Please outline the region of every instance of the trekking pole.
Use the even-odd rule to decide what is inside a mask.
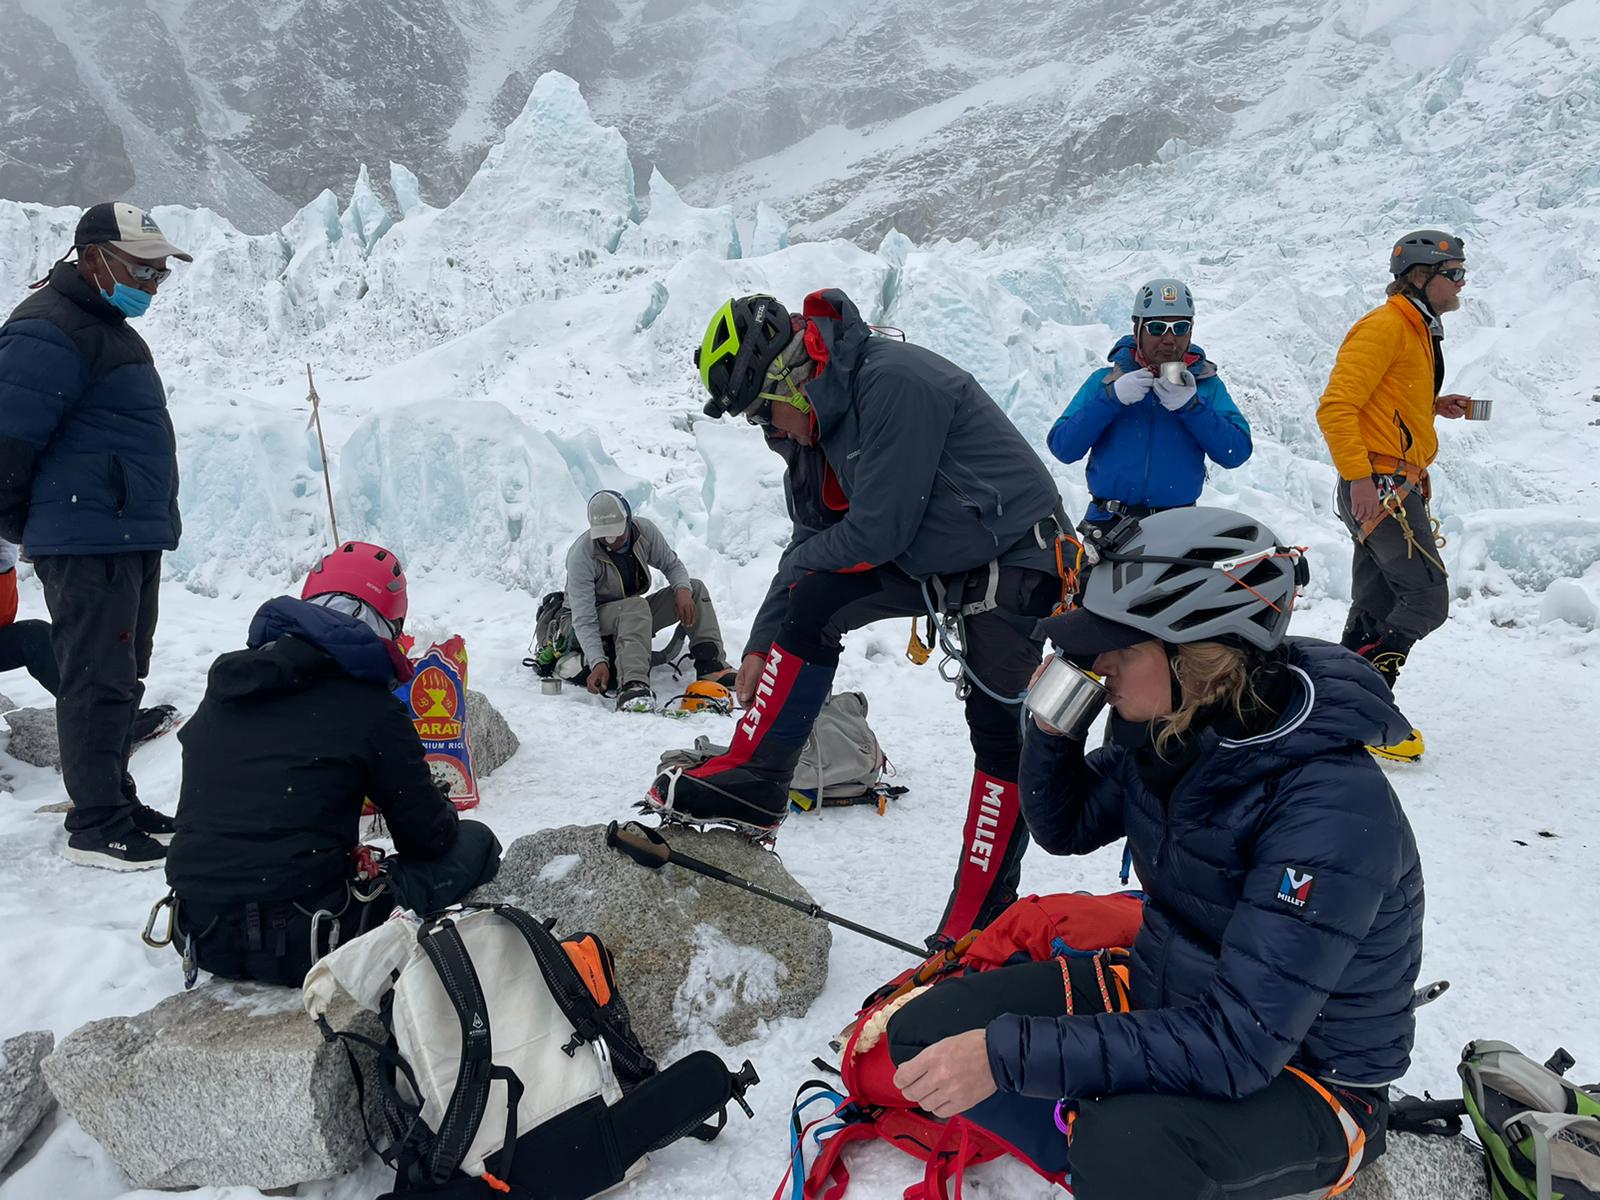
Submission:
[[[308,428],[314,424],[317,433],[322,470],[327,498],[334,545],[336,549],[341,544],[338,533],[325,444],[320,419],[320,399],[314,385],[311,365],[307,362],[308,398],[311,408],[311,419],[308,423]]]
[[[606,841],[642,866],[655,870],[669,863],[737,887],[815,918],[821,919],[906,952],[920,959],[928,958],[928,949],[907,943],[826,911],[816,904],[796,900],[779,894],[713,865],[673,850],[659,831],[631,822],[620,826],[614,819],[607,828]]]

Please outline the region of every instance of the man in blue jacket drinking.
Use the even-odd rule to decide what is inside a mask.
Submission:
[[[52,620],[52,645],[62,678],[56,711],[65,787],[74,807],[66,815],[68,859],[81,864],[126,871],[159,867],[175,827],[171,819],[141,804],[127,769],[132,725],[149,665],[156,622],[162,552],[176,549],[181,531],[175,437],[162,382],[148,347],[129,322],[144,313],[169,274],[168,259],[193,260],[169,242],[150,215],[126,203],[102,203],[88,208],[74,231],[75,262],[63,257],[0,329],[0,537],[22,544],[35,564]]]
[[[1177,279],[1154,279],[1139,289],[1133,305],[1133,333],[1118,340],[1107,357],[1113,365],[1090,375],[1051,430],[1047,444],[1056,458],[1071,464],[1088,455],[1086,475],[1091,498],[1086,520],[1105,521],[1116,515],[1142,517],[1161,510],[1195,504],[1204,481],[1206,457],[1226,468],[1239,467],[1252,453],[1249,425],[1231,398],[1214,365],[1191,340],[1195,310],[1191,290]],[[1177,380],[1164,378],[1161,366],[1171,363],[1183,367]]]

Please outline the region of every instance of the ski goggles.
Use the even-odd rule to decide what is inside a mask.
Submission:
[[[1141,329],[1153,336],[1158,337],[1166,335],[1169,331],[1176,336],[1185,336],[1191,332],[1193,321],[1186,319],[1171,321],[1159,319],[1145,319],[1142,323]]]

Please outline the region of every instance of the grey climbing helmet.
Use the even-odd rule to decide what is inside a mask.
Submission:
[[[1195,313],[1194,301],[1189,287],[1180,280],[1169,278],[1158,278],[1145,283],[1135,294],[1132,314],[1135,319],[1176,317],[1193,319]]]
[[[1297,589],[1307,582],[1308,571],[1300,550],[1282,545],[1274,533],[1258,520],[1230,510],[1206,507],[1170,509],[1144,518],[1115,548],[1102,552],[1103,561],[1090,572],[1081,606],[1089,613],[1170,644],[1238,640],[1265,651],[1275,650],[1285,636]]]
[[[1448,261],[1465,260],[1465,250],[1461,239],[1455,235],[1437,230],[1418,230],[1402,237],[1393,246],[1390,257],[1390,271],[1397,277],[1416,266],[1434,266]]]

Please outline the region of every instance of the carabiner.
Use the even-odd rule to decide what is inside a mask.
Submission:
[[[141,937],[145,944],[154,949],[161,949],[171,945],[174,940],[177,905],[175,893],[170,890],[167,895],[156,902],[152,907]],[[167,909],[167,921],[164,937],[159,940],[152,935],[163,906]]]

